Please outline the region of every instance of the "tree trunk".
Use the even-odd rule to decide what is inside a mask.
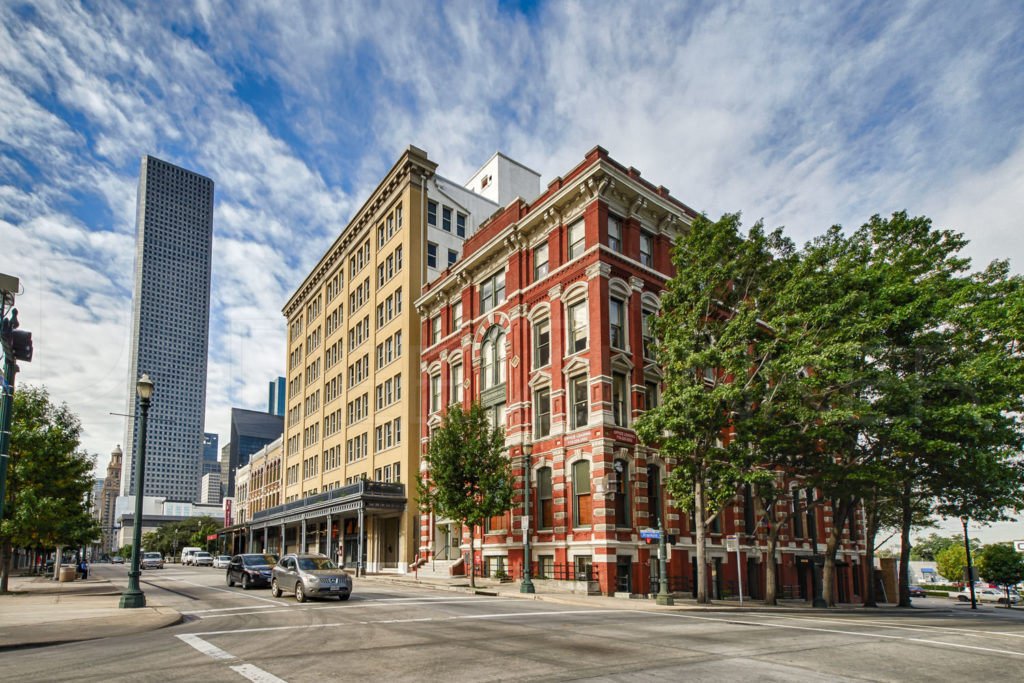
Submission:
[[[823,597],[829,607],[836,606],[835,594],[836,570],[836,555],[842,530],[849,508],[846,500],[833,501],[833,520],[831,528],[826,538],[826,547],[823,571]]]
[[[760,494],[760,487],[757,483],[751,486],[755,509],[756,523],[763,519],[767,520],[768,524],[767,542],[762,561],[765,568],[764,604],[769,605],[777,605],[777,567],[775,561],[775,551],[777,543],[777,525],[769,517],[768,508]],[[760,527],[752,531],[756,538],[760,538]]]
[[[468,525],[470,530],[470,559],[469,563],[470,565],[469,569],[470,587],[475,589],[475,540],[474,525]]]
[[[707,584],[706,549],[706,532],[704,522],[704,516],[705,508],[703,482],[699,475],[695,478],[694,491],[695,544],[696,548],[697,578],[696,600],[698,604],[708,604]]]
[[[864,607],[877,607],[877,598],[875,594],[874,563],[874,541],[878,531],[878,520],[874,500],[869,503],[865,499],[865,548],[864,565],[862,569],[864,576]]]
[[[901,525],[901,549],[898,582],[898,588],[899,598],[898,607],[910,607],[909,584],[910,532],[913,516],[910,485],[908,481],[904,486],[901,501],[902,512]]]
[[[60,568],[62,561],[62,556],[63,546],[58,545],[56,548],[56,553],[53,580],[58,582]]]
[[[13,554],[10,539],[5,538],[0,544],[0,594],[5,594],[8,592],[11,558]]]

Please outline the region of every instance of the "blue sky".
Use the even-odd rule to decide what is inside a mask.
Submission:
[[[469,2],[326,3],[322,2],[24,3],[0,2],[0,271],[22,278],[21,320],[36,336],[36,360],[23,366],[20,381],[45,384],[84,418],[84,446],[104,461],[122,436],[125,397],[136,187],[141,154],[152,154],[209,176],[217,182],[207,427],[226,436],[230,406],[264,408],[267,380],[284,372],[283,303],[408,143],[425,149],[447,177],[464,180],[497,149],[541,172],[545,183],[572,167],[597,143],[691,206],[714,215],[735,209],[804,240],[835,223],[854,228],[875,213],[904,209],[967,233],[976,264],[1007,257],[1019,273],[1024,256],[1019,230],[1024,202],[1024,11],[1019,2],[779,3]]]

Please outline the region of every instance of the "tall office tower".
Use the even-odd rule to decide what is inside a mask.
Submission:
[[[279,377],[269,382],[268,393],[268,408],[267,412],[279,416],[283,416],[284,414],[286,400],[285,385],[285,377]]]
[[[215,472],[220,474],[221,468],[218,458],[218,451],[219,435],[215,433],[203,433],[203,454],[201,476]]]
[[[126,423],[121,495],[135,495],[136,453],[140,416],[135,382],[146,372],[155,385],[148,417],[144,495],[191,501],[199,501],[205,411],[214,182],[210,179],[147,155],[142,158],[137,201],[137,229],[130,365],[127,386],[126,412],[133,416]]]

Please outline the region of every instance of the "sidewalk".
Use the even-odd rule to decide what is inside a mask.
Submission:
[[[0,595],[0,651],[12,649],[102,638],[157,629],[179,623],[182,619],[179,612],[152,602],[145,608],[123,609],[118,606],[122,590],[107,580],[93,578],[63,583],[59,583],[43,577],[29,576],[11,576],[9,580],[9,595]]]
[[[359,581],[400,585],[473,594],[491,595],[605,609],[639,610],[658,612],[688,611],[721,612],[749,611],[792,614],[836,614],[886,611],[888,615],[904,614],[909,615],[923,611],[954,611],[956,605],[937,599],[931,602],[917,601],[911,609],[898,609],[895,604],[881,602],[877,608],[867,608],[860,604],[846,603],[827,609],[813,608],[805,600],[780,600],[776,606],[768,606],[759,601],[746,599],[741,605],[738,600],[719,600],[707,605],[700,605],[690,596],[674,598],[674,606],[658,605],[655,599],[643,597],[632,598],[577,594],[554,589],[545,580],[534,580],[535,594],[521,594],[519,581],[501,583],[493,579],[476,578],[476,589],[469,587],[469,577],[437,578],[417,578],[412,574],[373,574],[361,577]]]

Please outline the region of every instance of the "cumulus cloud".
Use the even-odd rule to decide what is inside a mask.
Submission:
[[[264,2],[80,6],[54,0],[26,6],[0,5],[0,268],[23,279],[22,318],[38,339],[36,360],[24,366],[22,379],[46,384],[84,417],[87,448],[105,455],[120,439],[125,390],[137,178],[142,154],[151,154],[212,177],[216,184],[206,429],[226,435],[229,407],[263,408],[268,380],[284,372],[284,322],[279,309],[408,143],[424,147],[445,177],[464,180],[498,149],[551,178],[569,170],[596,143],[693,207],[713,214],[737,210],[805,239],[836,222],[852,228],[872,215],[904,208],[966,232],[977,260],[1008,256],[1019,271],[1024,249],[1016,238],[1024,194],[1024,25],[1013,0],[989,3],[921,2],[836,7],[816,3],[688,3],[649,11],[621,2],[543,3],[520,12],[496,3],[385,2],[375,6]]]

